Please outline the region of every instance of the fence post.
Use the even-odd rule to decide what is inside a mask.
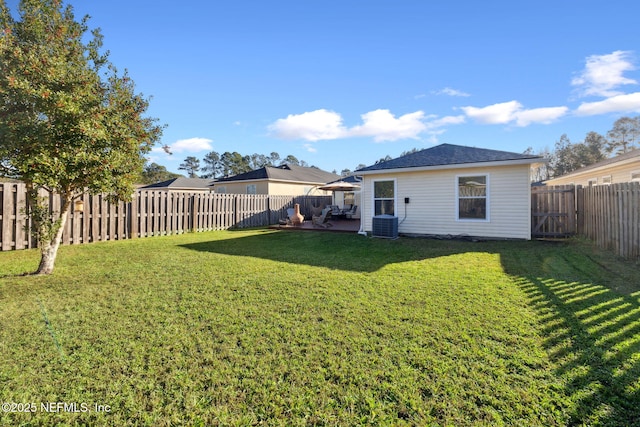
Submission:
[[[127,204],[128,208],[129,216],[129,224],[128,230],[130,238],[134,239],[138,237],[138,204],[140,200],[141,193],[138,189],[134,194],[131,201]]]
[[[189,229],[192,233],[196,231],[196,203],[195,194],[190,195],[190,214],[189,218],[190,224]]]
[[[585,214],[584,209],[584,193],[582,185],[578,185],[574,187],[575,194],[576,222],[576,235],[583,235],[585,226],[584,221]]]
[[[231,227],[236,229],[240,221],[239,203],[240,205],[239,197],[235,194],[233,201],[234,199],[233,206],[233,216],[234,220],[232,225]]]

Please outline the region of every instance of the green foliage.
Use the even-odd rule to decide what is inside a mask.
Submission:
[[[103,39],[99,30],[93,30],[89,39],[88,16],[76,22],[71,6],[63,6],[60,0],[21,0],[19,7],[20,20],[14,20],[4,1],[0,0],[0,175],[24,181],[28,187],[59,194],[63,201],[60,219],[50,218],[49,224],[38,222],[48,220],[36,202],[31,208],[32,220],[43,236],[51,236],[52,240],[42,247],[43,262],[38,273],[52,271],[61,235],[57,230],[64,226],[68,208],[73,198],[85,192],[109,194],[113,198],[129,200],[145,163],[145,156],[161,135],[162,127],[155,124],[155,120],[144,116],[149,104],[143,96],[135,93],[134,83],[126,73],[120,74],[101,51]]]
[[[616,154],[620,154],[625,153],[632,149],[636,148],[636,145],[640,139],[640,116],[634,117],[622,117],[615,121],[612,129],[607,134],[608,141],[607,150]]]
[[[169,180],[175,178],[182,176],[168,171],[165,166],[160,165],[156,163],[150,163],[144,167],[141,178],[141,183],[146,184],[150,184]]]
[[[221,169],[220,156],[217,152],[213,151],[207,154],[203,159],[205,165],[202,169],[202,178],[208,178],[215,179],[221,175]]]
[[[58,212],[52,212],[48,205],[48,199],[43,197],[38,197],[37,191],[32,190],[27,193],[30,199],[29,208],[21,212],[28,215],[30,224],[24,227],[30,229],[32,237],[35,237],[41,247],[46,242],[52,241],[61,224],[61,219]]]
[[[88,189],[93,193],[106,192],[122,199],[128,199],[145,162],[144,155],[160,137],[162,128],[156,125],[154,120],[143,116],[148,106],[147,100],[135,92],[134,83],[126,73],[120,74],[108,61],[106,54],[101,53],[102,37],[99,30],[94,30],[89,41],[84,42],[88,28],[88,17],[76,22],[71,6],[63,7],[59,0],[22,0],[20,4],[20,20],[14,20],[4,4],[0,12],[0,120],[0,163],[5,175],[21,179],[36,188],[41,187],[66,195],[76,194]]]
[[[526,242],[462,242],[419,239],[379,240],[354,235],[249,230],[205,233],[61,247],[64,256],[55,275],[44,277],[9,277],[37,261],[34,251],[0,252],[0,402],[84,402],[111,405],[111,413],[0,413],[0,425],[515,425],[538,426],[585,425],[632,426],[640,416],[640,338],[638,266],[598,251],[581,240],[564,243]]]
[[[197,173],[200,168],[200,160],[193,156],[188,156],[180,165],[178,169],[186,171],[189,178],[196,178],[198,177]]]
[[[606,139],[601,135],[595,132],[589,132],[586,136],[584,141],[579,143],[571,143],[567,135],[563,134],[560,139],[555,145],[555,149],[551,156],[549,167],[552,171],[553,177],[561,176],[583,167],[590,165],[605,159],[605,153]]]

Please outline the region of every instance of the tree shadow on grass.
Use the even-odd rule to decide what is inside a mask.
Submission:
[[[540,320],[539,332],[544,338],[544,346],[569,402],[559,402],[558,406],[565,409],[566,425],[640,426],[640,291],[640,281],[632,264],[585,251],[579,245],[536,242],[466,242],[450,240],[401,239],[395,240],[369,239],[359,236],[318,233],[289,233],[265,232],[244,237],[183,245],[189,249],[226,255],[256,257],[283,262],[308,265],[348,271],[374,272],[389,264],[421,260],[470,252],[498,253],[504,270],[527,296],[532,309],[537,312]]]
[[[640,426],[640,304],[636,293],[626,295],[614,291],[607,286],[608,281],[599,275],[605,273],[615,276],[616,272],[604,271],[589,261],[590,256],[565,255],[560,249],[523,258],[522,254],[502,253],[504,269],[514,276],[516,284],[525,292],[533,309],[537,312],[540,317],[545,349],[554,365],[556,376],[562,379],[565,393],[573,404],[568,412],[567,425]],[[635,288],[639,287],[636,278],[625,278],[636,281]],[[614,281],[620,277],[609,277]]]
[[[253,257],[286,263],[299,264],[338,270],[362,272],[373,272],[389,264],[439,257],[471,251],[470,243],[457,241],[435,241],[427,246],[418,239],[404,239],[394,240],[369,238],[354,234],[273,231],[269,230],[244,236],[182,245],[185,248],[202,252],[208,252],[225,255]]]

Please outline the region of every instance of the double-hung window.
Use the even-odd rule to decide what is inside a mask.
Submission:
[[[374,215],[395,215],[395,180],[389,180],[387,181],[373,181],[374,192]]]
[[[475,175],[471,176],[457,176],[457,220],[478,220],[489,221],[489,204],[488,181],[488,175]]]

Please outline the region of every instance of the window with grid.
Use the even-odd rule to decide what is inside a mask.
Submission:
[[[488,220],[488,194],[487,187],[488,175],[475,175],[473,176],[461,176],[457,177],[457,186],[458,220]]]
[[[390,180],[388,181],[374,181],[373,185],[374,187],[374,215],[395,215],[394,207],[395,201],[395,181]]]

